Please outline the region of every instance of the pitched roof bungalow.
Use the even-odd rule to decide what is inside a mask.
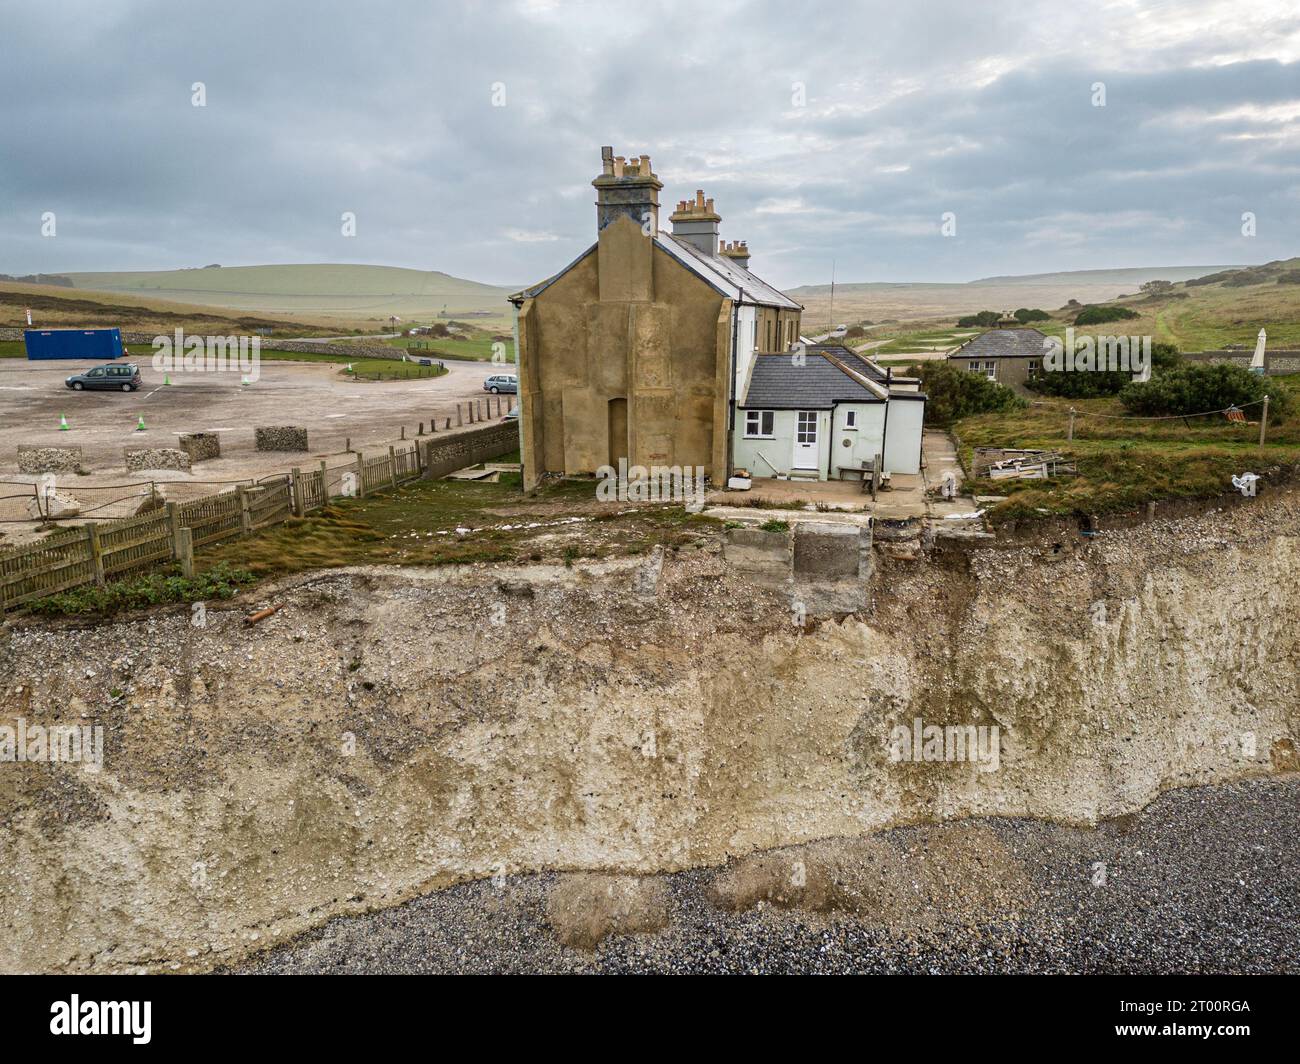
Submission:
[[[602,148],[602,170],[592,182],[597,194],[597,241],[559,273],[510,297],[515,309],[524,486],[533,486],[544,474],[587,475],[605,466],[698,466],[718,485],[740,464],[759,476],[788,472],[818,453],[813,475],[831,476],[829,411],[853,405],[889,404],[889,376],[844,350],[845,361],[812,348],[799,353],[801,306],[749,270],[750,250],[745,241],[720,241],[720,216],[702,190],[677,204],[665,232],[659,225],[659,182],[647,156],[617,158],[610,147]],[[795,384],[803,378],[773,375],[767,360],[784,361],[810,381],[833,369],[836,388]],[[751,437],[745,430],[751,409],[772,432]],[[767,466],[750,461],[760,440]],[[913,459],[920,455],[919,429]],[[801,394],[813,404],[799,407]]]
[[[1000,327],[973,337],[947,357],[948,363],[983,375],[999,383],[1021,390],[1029,375],[1041,367],[1045,352],[1045,334],[1034,328],[1020,327]]]

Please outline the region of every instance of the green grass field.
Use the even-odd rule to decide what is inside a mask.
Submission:
[[[434,320],[444,312],[450,317],[488,314],[494,324],[509,320],[508,288],[455,277],[441,272],[362,264],[280,264],[162,271],[64,272],[78,289],[147,296],[194,305],[219,307],[264,314],[325,315],[352,321],[381,321],[395,314],[406,320]]]
[[[1231,475],[1251,471],[1265,475],[1270,468],[1288,476],[1300,460],[1300,381],[1271,377],[1269,392],[1284,392],[1292,397],[1292,414],[1268,426],[1266,446],[1258,446],[1259,425],[1231,423],[1221,416],[1155,421],[1114,419],[1127,414],[1117,399],[1065,400],[1046,398],[1025,409],[968,417],[954,425],[968,469],[976,447],[1036,448],[1061,451],[1077,463],[1079,476],[1062,475],[1045,481],[976,479],[967,482],[966,490],[975,494],[1008,496],[989,511],[991,520],[1048,514],[1101,513],[1135,509],[1150,499],[1208,498],[1232,491]],[[1077,409],[1074,440],[1067,440],[1068,407]],[[1258,407],[1246,413],[1257,421]]]

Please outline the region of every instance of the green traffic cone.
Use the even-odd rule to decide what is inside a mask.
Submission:
[[[164,383],[163,381],[164,386],[170,386],[171,384],[170,378],[168,374],[165,374],[164,379]]]
[[[69,426],[65,416],[61,414],[60,421],[60,431],[69,431]]]
[[[144,421],[142,413],[138,418],[138,422],[135,431],[146,431],[146,427]]]

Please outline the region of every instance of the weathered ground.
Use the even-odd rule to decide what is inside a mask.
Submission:
[[[983,548],[947,544],[909,561],[880,553],[869,606],[858,614],[797,629],[780,588],[758,588],[729,571],[710,542],[649,557],[564,565],[352,569],[294,577],[233,604],[213,604],[200,628],[187,608],[104,625],[16,623],[0,634],[5,718],[102,723],[106,734],[103,772],[38,764],[0,764],[0,970],[200,970],[230,964],[338,916],[386,908],[460,881],[552,871],[649,875],[712,866],[764,850],[964,817],[1036,818],[1080,826],[1133,813],[1167,790],[1295,772],[1299,718],[1300,502],[1280,495],[1230,511],[1057,543]],[[890,729],[918,717],[926,724],[999,727],[997,771],[966,762],[891,762]],[[1026,870],[1034,855],[984,827],[1011,857],[990,876],[975,867],[986,848],[953,846],[964,883],[985,884],[994,909],[1029,906],[1043,875],[1078,876],[1075,863]],[[804,871],[823,897],[871,897],[897,918],[906,900],[853,872],[846,893],[817,869],[888,867],[894,842],[847,842],[847,856],[823,851]],[[1287,883],[1295,833],[1276,823],[1251,874]],[[772,866],[749,869],[715,901],[782,900]],[[637,893],[612,899],[627,928],[660,919]],[[1277,938],[1241,947],[1242,965],[1288,948]],[[240,620],[255,604],[276,601],[285,608],[253,629]],[[1188,889],[1218,889],[1212,876]]]

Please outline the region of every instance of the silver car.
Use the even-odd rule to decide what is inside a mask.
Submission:
[[[518,384],[517,377],[512,374],[498,374],[487,377],[483,384],[483,389],[493,394],[507,393],[516,394],[518,390]]]

